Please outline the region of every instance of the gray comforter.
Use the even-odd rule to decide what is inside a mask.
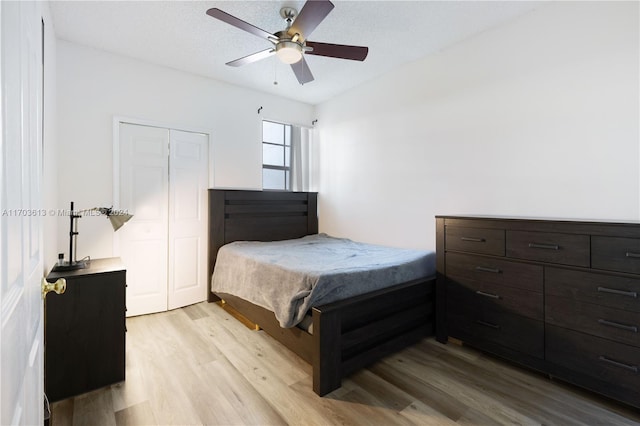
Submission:
[[[301,321],[310,307],[328,303],[420,278],[433,276],[435,272],[435,253],[427,251],[393,248],[355,242],[347,239],[335,238],[322,234],[303,237],[299,239],[273,242],[236,242],[225,245],[219,250],[212,279],[212,292],[232,294],[274,312],[282,327],[292,327]]]

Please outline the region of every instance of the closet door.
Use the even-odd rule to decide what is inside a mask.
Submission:
[[[119,135],[120,143],[119,149],[120,153],[119,208],[128,209],[134,217],[117,232],[120,249],[119,253],[127,269],[127,316],[163,311],[167,309],[167,298],[169,187],[169,129],[120,123]]]
[[[207,215],[208,161],[208,136],[204,134],[170,130],[170,148],[169,171],[170,190],[169,195],[169,229],[168,308],[173,309],[206,300],[208,279],[207,274]]]

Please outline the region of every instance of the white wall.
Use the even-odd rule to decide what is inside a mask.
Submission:
[[[262,173],[261,120],[265,118],[294,123],[310,123],[314,117],[312,106],[241,88],[224,83],[59,40],[57,52],[57,78],[59,155],[58,204],[55,208],[68,209],[69,201],[74,201],[76,210],[113,204],[113,116],[121,116],[161,123],[187,130],[193,129],[212,132],[211,154],[214,172],[212,186],[230,188],[261,188]],[[78,259],[90,254],[93,258],[112,256],[112,229],[99,218],[84,218],[79,220]],[[60,217],[58,243],[59,251],[68,254],[68,219]],[[256,111],[263,106],[260,116]]]
[[[437,55],[409,65],[318,106],[321,157],[320,184],[320,229],[325,232],[370,242],[409,247],[435,248],[435,214],[470,214],[626,220],[640,220],[639,77],[638,2],[560,2],[546,5],[509,23],[443,50]]]

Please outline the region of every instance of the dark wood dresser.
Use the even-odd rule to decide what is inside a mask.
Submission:
[[[445,342],[452,337],[485,351],[543,372],[639,408],[640,402],[640,223],[617,223],[458,216],[436,216],[437,284],[437,311],[436,334],[438,341]]]
[[[53,282],[60,278],[65,278],[67,284],[65,293],[61,294],[48,293],[45,303],[45,392],[49,400],[53,402],[113,384],[125,380],[125,316],[126,272],[119,258],[92,259],[88,268],[73,271],[59,272],[51,272],[47,277],[48,282]]]

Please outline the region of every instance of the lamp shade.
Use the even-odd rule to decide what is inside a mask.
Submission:
[[[121,227],[133,217],[133,215],[127,214],[121,214],[119,215],[108,215],[108,219],[109,219],[114,230],[114,232],[121,228]]]

